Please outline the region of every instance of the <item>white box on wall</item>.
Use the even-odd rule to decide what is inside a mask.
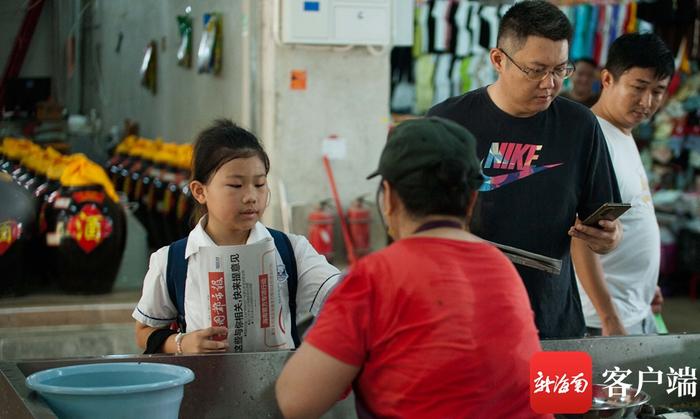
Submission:
[[[282,41],[286,43],[349,45],[389,45],[392,41],[392,0],[281,0],[282,14]]]

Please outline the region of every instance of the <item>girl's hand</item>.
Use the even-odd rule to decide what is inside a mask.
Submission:
[[[227,328],[223,327],[211,327],[206,329],[202,329],[185,334],[182,338],[181,343],[182,353],[208,353],[225,352],[229,346],[227,339]],[[218,341],[212,339],[215,335],[223,337],[223,340]]]

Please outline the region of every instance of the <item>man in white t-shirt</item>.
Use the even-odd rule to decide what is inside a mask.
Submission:
[[[616,249],[607,254],[598,256],[581,247],[586,245],[579,241],[572,242],[572,255],[578,278],[595,275],[604,275],[606,288],[591,286],[595,281],[578,281],[587,329],[591,335],[636,334],[652,334],[657,332],[651,305],[660,303],[661,295],[657,285],[660,262],[660,244],[659,231],[646,174],[631,131],[636,126],[653,115],[660,107],[674,69],[673,54],[657,35],[632,33],[621,36],[610,47],[607,63],[601,73],[602,92],[599,100],[591,109],[598,119],[605,137],[623,202],[632,203],[632,208],[620,218],[625,236]]]

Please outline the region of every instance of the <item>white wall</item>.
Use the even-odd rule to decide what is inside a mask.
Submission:
[[[351,200],[364,193],[373,201],[378,182],[365,180],[366,176],[375,169],[389,129],[389,80],[390,66],[388,50],[379,55],[373,55],[364,47],[356,47],[348,51],[340,51],[336,48],[281,45],[275,43],[273,35],[273,9],[270,2],[265,2],[262,11],[263,26],[261,36],[262,54],[261,121],[261,136],[268,144],[272,159],[273,187],[277,187],[276,180],[281,179],[285,184],[289,201],[305,203],[308,207],[295,218],[294,229],[301,234],[306,231],[302,217],[314,203],[332,196],[322,161],[321,146],[323,137],[334,134],[345,139],[347,144],[347,158],[331,161],[334,175],[343,206],[346,211]],[[307,90],[290,90],[290,74],[292,70],[307,70]],[[279,224],[278,211],[274,201],[272,215],[269,219],[272,224]],[[384,239],[383,235],[374,234],[375,239]],[[336,243],[342,243],[341,237],[337,236]],[[372,215],[376,225],[377,217],[373,211]]]
[[[242,12],[242,0],[204,0],[195,2],[182,0],[119,0],[95,0],[90,24],[85,36],[91,40],[85,53],[86,73],[85,112],[94,107],[101,113],[104,127],[121,124],[125,117],[139,122],[142,136],[153,138],[160,137],[170,141],[187,142],[216,117],[227,117],[240,121],[243,113],[242,95],[244,88],[242,84],[244,67],[241,58],[244,43],[242,35],[249,17]],[[202,17],[205,12],[220,12],[223,16],[223,37],[224,53],[221,73],[217,75],[197,73],[194,63],[203,28]],[[176,59],[179,37],[176,15],[184,14],[186,6],[192,6],[193,26],[193,66],[189,69],[177,66]],[[146,46],[151,39],[158,44],[157,91],[155,95],[141,85],[139,71]],[[120,31],[123,35],[120,52],[115,52]],[[165,50],[161,47],[165,39]]]
[[[276,103],[273,157],[276,173],[280,174],[285,183],[291,201],[315,202],[332,196],[322,161],[322,138],[334,134],[344,139],[347,146],[347,158],[331,161],[335,179],[344,207],[351,199],[368,192],[374,200],[376,181],[368,181],[364,178],[376,168],[379,154],[384,144],[389,125],[388,114],[389,64],[387,55],[377,57],[369,54],[364,48],[356,48],[348,52],[318,51],[287,47],[278,47],[276,61],[276,91],[274,96]],[[307,71],[307,91],[289,90],[291,69],[303,69]]]

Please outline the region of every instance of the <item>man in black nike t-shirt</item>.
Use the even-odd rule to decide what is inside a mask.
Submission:
[[[557,96],[563,81],[575,70],[567,58],[572,31],[568,18],[556,7],[541,0],[527,0],[513,6],[501,20],[498,37],[498,47],[490,50],[490,59],[499,77],[494,84],[445,101],[430,110],[427,115],[445,117],[463,125],[477,137],[477,152],[486,180],[481,188],[471,224],[471,231],[487,240],[562,260],[561,273],[557,275],[516,264],[528,292],[541,338],[582,337],[586,331],[570,255],[571,237],[584,241],[589,251],[604,254],[615,248],[621,239],[622,231],[618,222],[601,221],[599,228],[585,226],[579,223],[605,202],[620,202],[620,196],[603,135],[594,115],[585,106]]]

